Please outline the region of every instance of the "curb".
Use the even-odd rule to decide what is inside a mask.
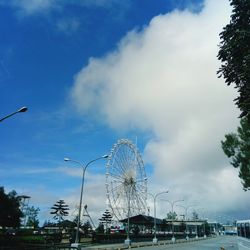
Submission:
[[[133,243],[129,246],[124,245],[104,247],[96,246],[85,246],[80,249],[84,250],[82,249],[87,250],[123,250],[127,249],[145,247],[154,246],[154,247],[167,245],[178,244],[189,243],[197,241],[206,240],[214,238],[215,237],[210,237],[204,238],[200,237],[202,238],[194,239],[190,239],[187,241],[186,239],[178,240],[177,239],[175,243],[174,244],[171,240],[158,242],[157,244],[150,242]]]

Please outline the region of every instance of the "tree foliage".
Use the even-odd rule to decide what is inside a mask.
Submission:
[[[110,212],[108,211],[110,210],[105,210],[105,211],[102,216],[99,220],[103,223],[107,224],[106,225],[111,223],[112,221],[112,216]]]
[[[56,223],[54,222],[49,221],[51,220],[45,220],[43,226],[44,227],[55,227],[56,225]]]
[[[83,224],[82,228],[84,232],[85,237],[87,235],[88,235],[90,229],[91,231],[92,227],[89,221],[87,221]]]
[[[240,125],[237,130],[237,133],[232,133],[225,135],[225,140],[221,142],[223,151],[231,160],[231,165],[236,168],[239,168],[239,177],[241,178],[244,191],[245,190],[250,190],[250,125],[246,117],[240,120]]]
[[[106,209],[101,218],[99,219],[101,223],[105,224],[105,225],[106,232],[105,230],[106,234],[108,230],[108,224],[109,226],[112,222],[112,215],[109,210]]]
[[[100,222],[98,226],[95,231],[98,233],[104,233],[104,227],[103,223]]]
[[[250,122],[250,0],[230,0],[230,3],[233,8],[230,23],[225,26],[220,34],[221,41],[219,47],[219,52],[217,56],[222,63],[217,73],[218,73],[219,77],[223,76],[228,86],[229,85],[234,84],[238,91],[239,95],[235,100],[236,104],[241,111],[240,118],[247,116]]]
[[[20,200],[17,194],[14,190],[5,195],[4,187],[0,187],[0,224],[3,228],[8,227],[19,227],[21,222],[21,218],[23,215],[20,209]]]
[[[38,207],[36,208],[33,206],[29,206],[26,211],[27,215],[27,221],[26,225],[29,226],[33,226],[31,227],[37,228],[39,225],[39,221],[38,216],[40,209]]]
[[[54,215],[53,219],[58,220],[59,224],[64,218],[62,217],[68,216],[69,213],[68,212],[69,208],[67,204],[65,204],[64,200],[60,200],[58,201],[51,207],[52,211],[50,213]]]
[[[175,211],[173,212],[170,211],[167,215],[167,219],[169,219],[173,220],[177,219],[177,213]]]

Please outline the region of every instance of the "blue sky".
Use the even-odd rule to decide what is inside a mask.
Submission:
[[[185,199],[184,205],[199,203],[199,207],[204,207],[208,217],[214,218],[219,214],[235,217],[245,216],[250,203],[246,201],[247,194],[243,192],[235,169],[231,168],[220,148],[220,141],[226,133],[234,130],[238,124],[237,116],[238,112],[232,103],[236,92],[223,84],[223,79],[217,79],[216,74],[219,64],[216,59],[218,35],[224,25],[229,21],[230,11],[228,1],[166,0],[105,1],[56,1],[48,0],[16,1],[0,1],[0,58],[1,118],[23,106],[28,106],[28,112],[16,115],[1,123],[0,183],[8,191],[15,189],[18,193],[31,196],[30,204],[41,207],[41,220],[50,219],[49,209],[57,199],[64,199],[72,209],[78,203],[81,178],[81,170],[62,160],[66,156],[84,163],[109,152],[116,141],[121,138],[127,138],[135,142],[137,137],[137,145],[142,155],[148,178],[148,189],[154,193],[162,190],[166,185],[170,190],[169,199],[173,200],[181,198]],[[86,175],[85,197],[94,218],[99,218],[106,207],[105,196],[105,161],[94,164]],[[218,189],[225,198],[216,207]],[[162,204],[158,211],[163,217],[166,212],[167,206]],[[149,198],[149,206],[153,205]]]

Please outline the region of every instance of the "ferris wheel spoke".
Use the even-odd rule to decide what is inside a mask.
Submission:
[[[143,201],[146,200],[141,197],[143,196],[141,192],[137,192],[139,191],[137,189],[134,193],[133,191],[133,196],[134,198],[143,202],[145,202]]]
[[[112,198],[113,200],[113,205],[116,206],[116,203],[119,198],[120,194],[118,194],[115,198],[113,194]]]
[[[136,194],[137,204],[145,204],[146,199],[144,196],[144,200],[141,196],[137,195]]]
[[[143,185],[144,184],[140,184],[138,183],[137,185],[138,189],[143,191],[144,189],[145,191],[145,184]]]
[[[115,179],[113,180],[111,180],[113,181],[109,183],[113,186],[116,184],[116,186],[119,185],[123,185],[123,179],[117,179],[119,180]]]
[[[113,165],[113,169],[114,168],[120,172],[118,173],[124,173],[126,170],[123,165],[121,161],[119,159],[121,158],[116,158],[115,161],[116,164]]]
[[[136,186],[137,191],[141,191],[143,188],[143,184],[137,183]]]
[[[114,202],[114,206],[117,207],[119,207],[117,206],[121,203],[121,199],[120,199],[122,195],[120,194],[118,194],[116,198],[115,196],[113,200]]]
[[[137,202],[141,204],[143,204],[147,201],[146,200],[145,194],[142,193],[137,191],[136,189],[134,192],[134,196]]]
[[[112,185],[112,189],[111,187],[110,191],[113,192],[117,190],[122,188],[122,184],[121,184],[119,185],[118,185],[114,187]]]
[[[112,209],[113,214],[117,219],[118,221],[119,219],[119,218],[121,215],[120,211],[119,211],[110,205],[111,211]]]
[[[111,176],[116,180],[121,180],[122,182],[123,178],[121,176],[117,175],[116,175],[113,173],[109,173],[110,177]]]
[[[128,164],[129,166],[128,162],[129,158],[128,159],[128,155],[125,154],[124,151],[121,151],[120,155],[120,159],[122,167],[124,171],[125,174],[128,168]]]
[[[136,179],[137,184],[138,183],[142,182],[143,184],[145,182],[145,178],[141,179]]]
[[[116,156],[114,163],[115,161],[114,168],[116,168],[120,173],[124,173],[126,170],[126,169],[124,165],[124,160],[121,155],[120,153],[118,156],[117,154],[117,158]]]
[[[131,164],[131,155],[134,153],[132,152],[130,147],[126,147],[126,149],[125,147],[122,153],[122,156],[126,163],[126,164],[127,170]]]

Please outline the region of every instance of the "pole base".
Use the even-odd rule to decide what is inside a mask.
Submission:
[[[155,238],[153,238],[153,244],[158,244],[158,240],[155,236]]]
[[[189,240],[189,236],[186,236],[186,240],[188,241]]]
[[[130,239],[126,239],[124,242],[125,244],[130,246],[131,244],[131,240]]]
[[[80,250],[81,248],[81,244],[79,243],[72,243],[71,246],[72,247],[76,248]]]
[[[172,237],[171,239],[173,244],[174,243],[175,243],[176,240],[175,237]]]

